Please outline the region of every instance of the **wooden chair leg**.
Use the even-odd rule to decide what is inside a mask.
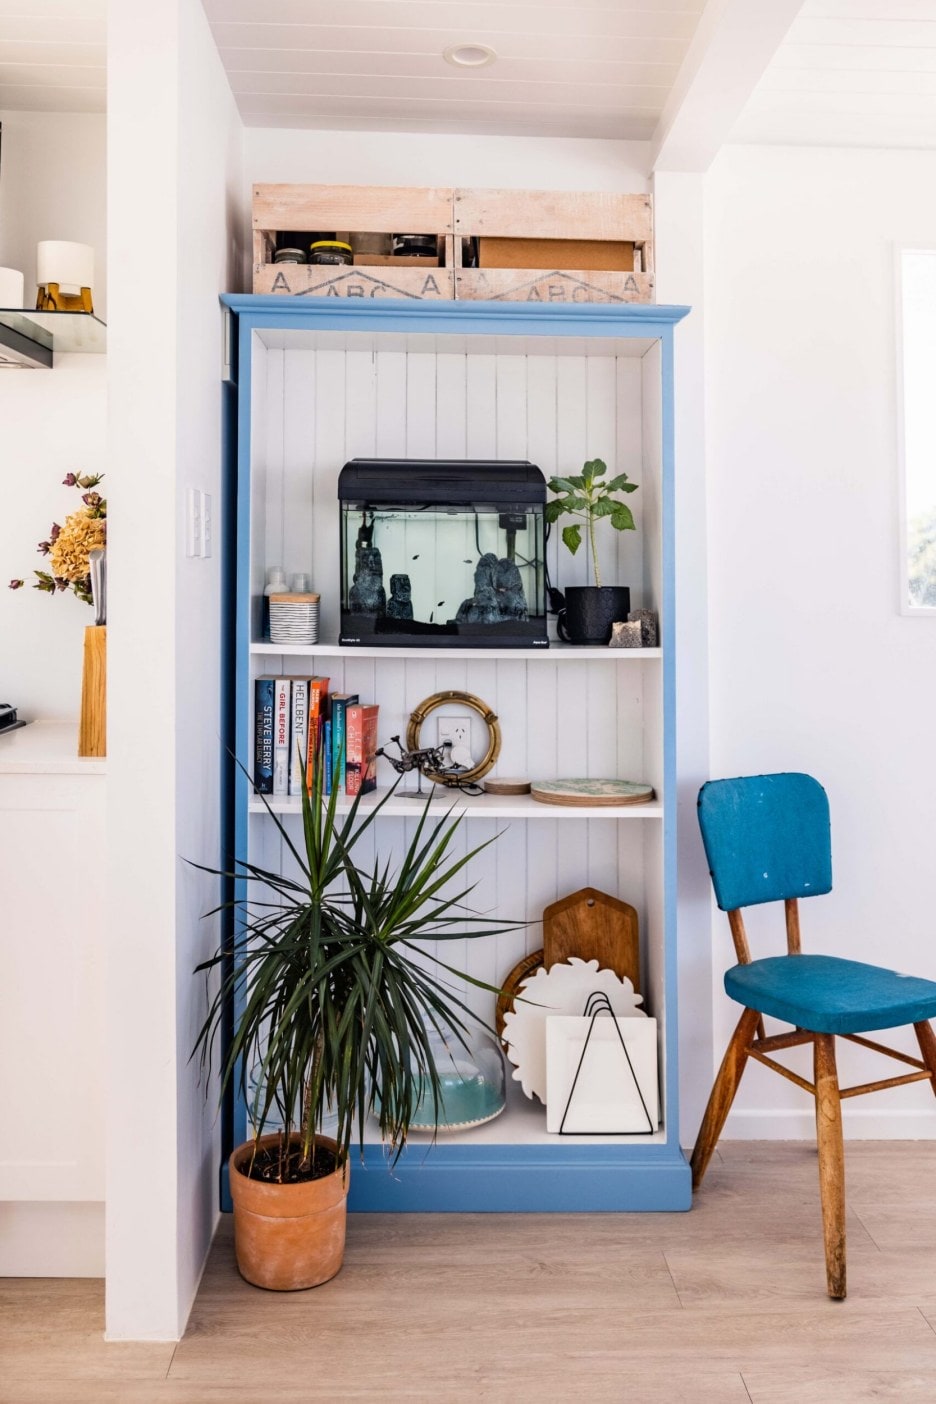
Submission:
[[[914,1029],[920,1049],[921,1057],[931,1076],[931,1084],[932,1090],[936,1095],[936,1035],[928,1021],[914,1023]]]
[[[691,1158],[693,1191],[699,1188],[731,1107],[747,1061],[748,1049],[761,1017],[757,1011],[746,1008],[743,1013],[725,1053],[722,1063],[711,1093]]]
[[[843,1299],[846,1295],[846,1255],[844,1177],[844,1153],[840,1096],[836,1065],[834,1035],[817,1033],[814,1040],[815,1094],[820,1187],[826,1262],[828,1296],[834,1299]]]

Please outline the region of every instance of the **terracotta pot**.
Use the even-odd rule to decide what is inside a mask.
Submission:
[[[350,1174],[348,1164],[328,1176],[298,1184],[276,1185],[249,1178],[238,1168],[251,1160],[256,1145],[261,1149],[278,1144],[279,1137],[273,1133],[243,1144],[232,1152],[229,1163],[229,1180],[234,1209],[236,1260],[241,1275],[250,1283],[269,1290],[288,1291],[315,1287],[334,1277],[342,1266],[345,1240],[347,1198]],[[336,1142],[320,1136],[318,1144],[336,1152]]]

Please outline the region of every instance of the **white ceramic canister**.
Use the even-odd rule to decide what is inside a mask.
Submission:
[[[270,622],[270,639],[272,643],[293,644],[315,644],[318,640],[318,620],[320,595],[313,593],[291,593],[274,593],[269,596]]]

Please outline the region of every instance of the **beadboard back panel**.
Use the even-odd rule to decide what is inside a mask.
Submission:
[[[659,361],[655,342],[644,355],[466,353],[379,348],[255,348],[251,570],[254,595],[255,639],[259,640],[260,598],[267,567],[310,572],[320,597],[321,638],[335,641],[339,619],[338,472],[353,457],[529,458],[545,475],[577,473],[586,459],[598,456],[641,486],[628,499],[639,529],[622,535],[599,523],[599,556],[604,583],[629,584],[633,607],[661,608]],[[528,662],[505,651],[495,660],[430,651],[416,660],[369,657],[350,649],[340,657],[280,657],[273,645],[252,657],[253,674],[328,674],[332,691],[354,692],[381,705],[380,741],[405,732],[409,712],[427,696],[447,688],[481,696],[499,716],[503,740],[496,773],[539,779],[560,775],[617,776],[663,785],[662,662],[629,657],[585,662],[549,654]],[[647,1008],[663,1021],[662,935],[662,821],[618,823],[611,819],[552,819],[547,813],[530,821],[474,819],[461,824],[455,852],[496,840],[472,861],[465,874],[473,910],[527,924],[497,937],[437,943],[439,958],[491,985],[499,985],[518,959],[542,944],[541,916],[546,905],[588,884],[633,903],[639,912]],[[547,550],[550,581],[561,587],[592,582],[589,543],[571,557],[554,528]],[[289,854],[263,815],[251,818],[251,857],[262,866],[289,871]],[[377,840],[382,855],[400,851],[416,820],[384,818],[361,847],[361,866],[369,867]],[[468,985],[465,1001],[487,1020],[493,1018],[493,994]],[[481,719],[473,718],[472,749],[483,750]],[[424,743],[436,741],[434,715],[423,726]],[[414,555],[431,554],[432,543],[414,540]],[[394,779],[386,762],[380,762],[379,784]]]
[[[639,530],[621,535],[602,523],[598,550],[603,581],[631,584],[633,607],[659,607],[643,571],[645,529],[641,518],[658,500],[654,483],[643,481],[642,359],[572,355],[459,354],[385,350],[264,350],[255,363],[254,397],[263,404],[262,417],[254,432],[257,511],[252,555],[254,591],[261,594],[266,566],[281,565],[289,572],[311,570],[315,589],[321,592],[321,637],[337,640],[339,617],[337,480],[342,464],[354,457],[530,458],[547,475],[579,472],[586,458],[603,457],[612,473],[626,472],[641,488],[629,497]],[[550,580],[559,587],[591,583],[591,553],[587,538],[575,558],[561,545],[556,528],[546,549]]]

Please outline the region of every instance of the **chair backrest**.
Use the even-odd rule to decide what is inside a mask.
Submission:
[[[785,773],[711,781],[702,786],[698,799],[699,821],[718,906],[727,911],[771,901],[816,896],[832,890],[830,817],[827,795],[818,781],[805,774]]]

